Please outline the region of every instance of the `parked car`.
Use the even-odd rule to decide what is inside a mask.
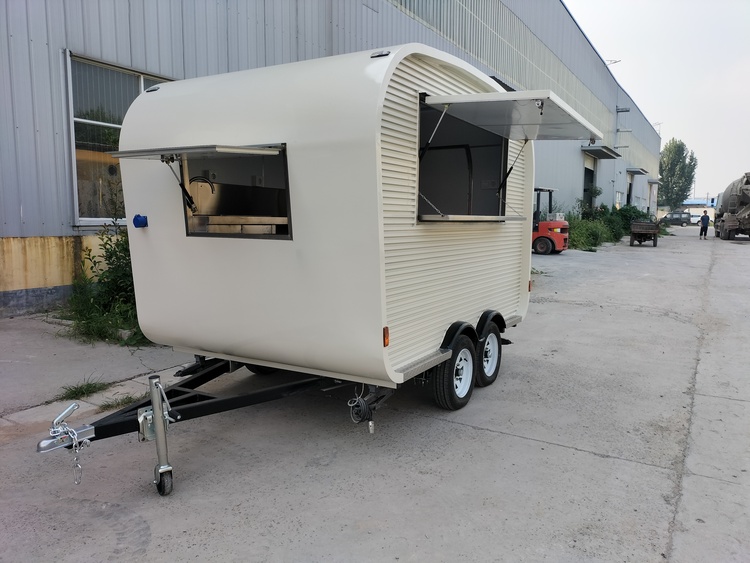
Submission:
[[[676,225],[680,225],[684,227],[693,222],[691,218],[691,214],[687,212],[670,212],[665,215],[659,222],[663,224]]]

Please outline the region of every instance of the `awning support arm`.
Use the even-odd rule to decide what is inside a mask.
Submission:
[[[193,214],[197,213],[197,207],[193,199],[190,194],[187,190],[183,182],[170,164],[174,162],[174,155],[161,155],[161,161],[165,163],[177,180],[179,186],[182,192],[184,201]]]
[[[419,193],[420,197],[424,199],[442,218],[446,215],[438,209],[421,191]]]
[[[429,139],[425,146],[420,150],[419,158],[420,162],[427,151],[446,113],[448,108],[449,108],[450,104],[445,104],[443,111]]]
[[[498,189],[497,193],[498,197],[502,198],[502,193],[504,188],[507,183],[509,177],[513,170],[514,166],[523,150],[528,142],[528,139],[525,139],[523,144],[521,148],[518,152],[514,160],[502,181]],[[520,216],[521,214],[519,213],[508,204],[506,200],[502,199],[503,203],[510,208]]]

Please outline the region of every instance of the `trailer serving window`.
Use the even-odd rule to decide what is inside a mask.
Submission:
[[[186,147],[140,151],[124,151],[114,155],[123,158],[158,158],[170,168],[175,178],[175,190],[181,190],[188,236],[242,237],[291,239],[291,220],[286,151],[285,144],[256,146],[216,146]]]
[[[418,217],[420,221],[447,220],[460,217],[466,220],[496,220],[505,213],[505,190],[504,173],[507,168],[508,140],[474,125],[443,113],[438,109],[421,103],[420,112],[420,149]]]
[[[553,140],[587,140],[591,142],[601,138],[601,133],[549,90],[518,92],[497,92],[455,95],[421,96],[420,127],[420,167],[418,220],[423,221],[501,221],[511,219],[505,215],[505,189],[516,155],[508,155],[508,141]]]

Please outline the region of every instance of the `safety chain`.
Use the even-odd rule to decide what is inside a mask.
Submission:
[[[72,465],[74,476],[74,485],[80,485],[82,478],[82,468],[80,461],[79,455],[83,447],[87,447],[91,444],[89,439],[79,440],[76,431],[65,422],[60,423],[52,426],[49,431],[51,437],[60,440],[66,436],[71,439],[74,456]]]

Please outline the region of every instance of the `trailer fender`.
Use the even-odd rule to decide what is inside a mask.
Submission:
[[[440,348],[447,349],[452,349],[453,345],[459,336],[464,335],[468,336],[473,342],[476,345],[479,339],[476,329],[470,323],[463,321],[456,321],[447,330]]]
[[[499,312],[492,310],[487,310],[481,315],[476,328],[477,333],[480,335],[484,334],[486,326],[489,322],[495,323],[501,333],[505,332],[506,328],[506,324],[504,318]]]

